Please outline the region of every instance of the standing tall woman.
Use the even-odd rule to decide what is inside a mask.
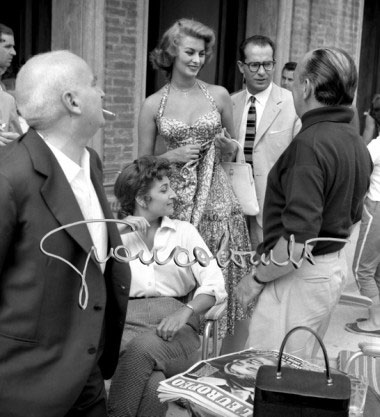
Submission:
[[[187,19],[180,19],[165,32],[157,48],[152,52],[150,57],[154,68],[164,70],[169,83],[144,101],[139,118],[139,156],[154,154],[156,135],[161,135],[168,151],[162,155],[172,163],[171,185],[177,196],[173,218],[191,222],[198,230],[213,254],[217,253],[223,235],[228,236],[227,249],[242,250],[250,250],[250,246],[247,228],[244,216],[220,162],[234,155],[236,146],[229,136],[229,132],[233,132],[232,103],[226,88],[201,82],[197,77],[204,64],[211,58],[215,37],[213,30],[199,22]],[[245,321],[235,322],[244,319],[242,308],[236,303],[232,290],[247,272],[247,268],[242,268],[230,262],[224,271],[228,301],[227,320],[219,331],[223,335],[228,334],[223,343],[222,353],[242,349],[245,341]]]

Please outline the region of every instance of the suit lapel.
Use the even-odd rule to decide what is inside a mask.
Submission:
[[[31,128],[22,140],[30,154],[35,170],[44,175],[46,179],[41,189],[41,194],[45,202],[60,225],[62,226],[79,221],[84,220],[82,213],[72,190],[62,170],[51,151],[37,133]],[[87,254],[93,245],[88,229],[86,225],[79,225],[81,226],[67,228],[66,231],[81,247]]]
[[[281,110],[280,105],[282,101],[281,95],[279,94],[279,90],[277,86],[273,84],[271,92],[265,107],[263,113],[261,120],[257,130],[254,145],[255,148],[259,142],[267,131],[276,118],[280,111]]]
[[[91,180],[103,211],[105,218],[113,219],[114,217],[111,211],[103,186],[99,159],[95,151],[91,149],[88,149],[90,153]],[[125,294],[129,294],[131,275],[129,264],[115,262],[111,259],[107,263],[104,275],[106,282],[112,282],[106,278],[110,278],[113,276],[117,276],[119,280],[123,283]],[[110,247],[115,248],[120,245],[122,245],[120,234],[115,223],[109,221],[107,224],[108,238],[108,252]],[[96,168],[98,164],[99,169]]]
[[[90,154],[91,180],[103,211],[104,217],[109,219],[113,219],[114,217],[112,213],[107,199],[104,190],[102,182],[100,170],[96,171],[96,158],[91,149],[89,148]],[[114,247],[121,244],[120,236],[117,228],[114,223],[106,223],[107,227],[108,235],[108,245]]]
[[[235,138],[238,139],[239,137],[239,133],[242,119],[244,111],[246,98],[246,90],[241,91],[243,92],[238,93],[236,98],[233,102],[234,104],[233,109],[233,113],[235,129]],[[239,141],[239,142],[243,147],[244,145],[244,139]]]

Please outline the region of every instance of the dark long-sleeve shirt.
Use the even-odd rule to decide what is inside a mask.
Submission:
[[[352,110],[344,106],[329,106],[311,110],[303,115],[301,130],[275,164],[269,174],[263,213],[263,223],[264,241],[258,252],[267,252],[272,249],[280,237],[287,239],[293,234],[296,242],[303,243],[309,239],[321,237],[348,238],[351,226],[361,219],[364,196],[369,186],[372,163],[369,153],[364,143],[350,123],[353,115]],[[337,251],[343,247],[345,243],[335,242],[318,242],[314,248],[313,255],[320,255]]]

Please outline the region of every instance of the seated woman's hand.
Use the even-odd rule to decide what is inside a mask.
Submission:
[[[117,226],[120,234],[121,233],[122,234],[127,232],[129,227],[134,231],[138,231],[142,233],[142,234],[146,234],[147,229],[150,225],[148,221],[143,217],[137,216],[129,215],[122,219],[122,220],[128,224],[118,223]]]
[[[177,162],[186,163],[199,158],[201,149],[201,145],[199,144],[190,144],[192,145],[188,145],[182,146],[167,152],[165,155],[171,162]]]
[[[185,326],[192,314],[192,310],[185,306],[172,314],[166,317],[161,321],[156,330],[157,335],[163,339],[163,340],[170,341],[174,338],[176,334],[181,328]]]
[[[235,159],[238,147],[238,145],[231,137],[225,128],[224,128],[221,133],[217,134],[215,138],[215,146],[219,148],[221,152],[223,159],[223,161],[231,161]]]

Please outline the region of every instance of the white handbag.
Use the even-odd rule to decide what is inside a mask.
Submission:
[[[246,162],[243,150],[240,144],[236,141],[240,148],[237,154],[237,162],[222,162],[221,164],[226,173],[235,194],[242,208],[243,213],[246,215],[254,216],[259,213],[259,208],[251,164]]]

